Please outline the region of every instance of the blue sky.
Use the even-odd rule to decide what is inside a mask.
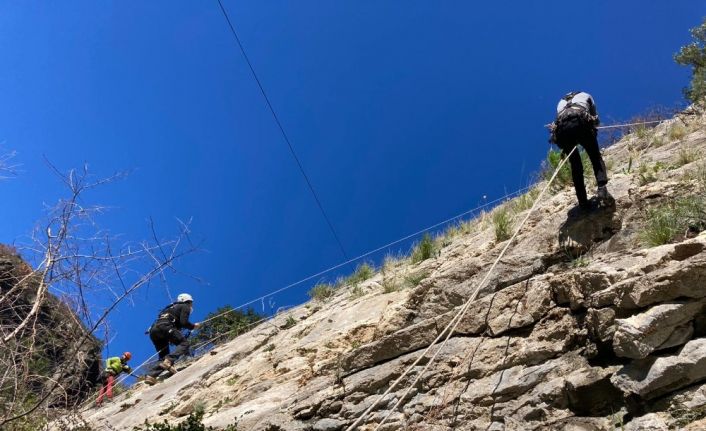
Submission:
[[[688,83],[689,71],[674,64],[672,57],[706,13],[704,2],[677,1],[520,2],[224,1],[257,72],[349,255],[357,255],[451,216],[527,184],[549,148],[544,124],[552,120],[557,99],[569,90],[580,89],[593,93],[604,123],[627,119],[657,105],[682,105],[681,88]],[[192,229],[208,251],[184,260],[183,269],[208,281],[208,285],[177,277],[171,280],[171,292],[189,291],[196,298],[195,321],[222,304],[237,305],[342,261],[342,256],[278,131],[214,1],[94,2],[6,2],[0,5],[0,141],[7,150],[17,150],[21,171],[17,177],[1,183],[0,242],[21,242],[42,215],[44,204],[57,201],[61,186],[43,162],[43,155],[64,170],[87,162],[97,176],[132,168],[129,178],[91,194],[91,201],[113,207],[99,222],[129,242],[150,236],[146,220],[150,216],[165,235],[175,230],[175,218],[194,218]],[[110,318],[114,331],[110,353],[131,349],[139,362],[154,352],[144,330],[168,299],[162,289],[141,290],[134,305],[125,304]],[[310,285],[303,285],[271,299],[277,307],[301,303]]]

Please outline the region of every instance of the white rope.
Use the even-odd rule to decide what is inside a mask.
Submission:
[[[476,298],[481,288],[482,288],[497,265],[519,233],[526,222],[535,210],[539,202],[553,182],[561,169],[577,147],[574,147],[567,156],[563,158],[555,170],[552,176],[538,196],[522,222],[518,226],[513,235],[508,241],[488,271],[471,296],[436,338],[419,356],[393,383],[372,405],[368,407],[354,423],[347,428],[347,431],[352,431],[361,423],[380,402],[383,398],[387,396],[419,363],[439,340],[446,334],[446,337],[439,348],[422,370],[412,384],[378,425],[375,430],[380,428],[389,417],[397,408],[405,398],[413,387],[417,384],[425,372],[434,361],[462,320],[471,304]]]
[[[245,303],[205,320],[200,323],[205,323],[232,312],[261,301],[269,297],[316,278],[376,253],[429,231],[475,212],[479,210],[499,202],[506,200],[510,197],[520,195],[534,186],[528,186],[505,195],[492,201],[487,202],[481,205],[438,223],[396,240],[343,262],[306,277],[300,280]]]
[[[619,124],[615,125],[599,126],[595,128],[598,129],[608,129],[615,128],[632,126],[636,125],[640,125],[655,124],[660,123],[665,121],[667,120],[655,120],[653,121],[637,122],[633,123]]]
[[[474,208],[457,215],[396,240],[348,260],[333,266],[276,290],[221,313],[213,316],[200,323],[205,323],[227,314],[234,312],[247,306],[260,301],[294,287],[305,282],[319,277],[327,273],[359,260],[431,230],[473,213],[496,203],[504,201],[511,197],[520,195],[534,186],[527,186],[505,195],[492,201],[487,202]],[[134,373],[159,355],[155,353],[140,364],[132,369]],[[114,385],[121,383],[131,375],[126,374],[117,379]],[[212,342],[229,333],[224,333],[202,344],[202,346]],[[277,316],[271,316],[271,317],[259,320],[257,323],[269,320]],[[97,396],[86,401],[86,404],[91,403],[97,399]],[[251,324],[246,327],[253,326]]]
[[[625,127],[639,125],[655,124],[667,121],[667,119],[662,119],[664,120],[659,120],[640,122],[628,123],[611,125],[601,126],[595,128],[599,130],[607,129]],[[546,128],[551,128],[553,122],[544,126]]]

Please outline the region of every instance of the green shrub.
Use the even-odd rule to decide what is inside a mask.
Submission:
[[[352,299],[356,299],[362,297],[365,293],[362,287],[358,284],[355,284],[351,290],[350,295],[351,300]]]
[[[545,161],[542,176],[547,181],[551,178],[554,172],[561,162],[563,158],[561,150],[553,150],[552,148],[549,152]],[[552,185],[553,190],[559,190],[573,183],[570,165],[568,160],[562,167],[555,179]],[[593,172],[591,163],[587,153],[580,148],[577,149],[581,157],[584,174],[584,178],[593,178]]]
[[[401,289],[400,283],[394,275],[389,277],[385,276],[382,281],[383,293],[389,293],[395,292]]]
[[[670,141],[675,141],[683,139],[687,135],[687,131],[686,127],[681,124],[677,122],[670,126],[667,132],[667,136]]]
[[[634,134],[637,138],[642,140],[651,137],[654,128],[646,124],[638,124],[631,127],[630,132]],[[633,122],[642,122],[638,120],[636,121],[630,121]]]
[[[645,244],[649,246],[655,246],[666,244],[683,235],[685,235],[690,231],[702,231],[706,225],[706,203],[703,196],[699,195],[694,195],[672,201],[653,208],[648,209],[646,216],[646,225],[642,235],[642,239]]]
[[[512,210],[515,214],[520,213],[531,208],[540,192],[538,188],[532,188],[526,193],[518,197],[511,201],[510,205]]]
[[[692,78],[689,87],[684,89],[684,93],[687,99],[696,104],[703,106],[706,101],[706,18],[703,22],[700,26],[690,29],[693,40],[693,42],[680,48],[682,49],[673,57],[677,64],[692,68]]]
[[[313,288],[308,291],[308,295],[311,299],[323,302],[328,300],[333,296],[335,289],[331,284],[325,283],[318,283]]]
[[[584,267],[588,265],[590,263],[589,262],[587,258],[583,256],[579,256],[571,261],[571,267],[576,268]]]
[[[701,192],[706,192],[706,163],[700,162],[697,167],[693,174],[694,177],[697,182]]]
[[[297,321],[292,315],[288,316],[283,327],[283,329],[288,329],[296,325]]]
[[[12,431],[33,431],[38,430],[45,429],[47,425],[47,420],[43,414],[33,414],[21,418],[10,423],[5,426],[8,428],[3,428],[3,430]],[[89,429],[85,431],[89,431]]]
[[[426,233],[420,242],[414,246],[411,257],[412,264],[416,264],[432,257],[435,251],[434,242],[430,234]]]
[[[143,426],[137,426],[133,428],[133,431],[214,431],[217,429],[209,426],[207,428],[202,422],[204,414],[203,408],[197,409],[186,418],[186,420],[178,424],[172,425],[165,419],[162,423],[149,424],[146,420]],[[233,424],[226,427],[223,431],[237,431],[237,425]]]
[[[513,219],[508,208],[503,206],[496,209],[492,216],[492,221],[494,229],[495,238],[497,242],[501,242],[509,239],[511,235],[511,231],[513,223]]]
[[[544,170],[543,171],[543,176],[546,181],[550,180],[554,172],[561,162],[563,156],[561,151],[552,149],[548,152]],[[555,189],[560,189],[572,183],[571,172],[568,161],[567,162],[558,173],[554,181],[552,188]]]
[[[354,285],[364,281],[370,278],[375,274],[375,270],[373,266],[367,262],[363,262],[357,266],[353,274],[345,279],[344,284]]]
[[[404,281],[405,287],[409,287],[413,288],[418,286],[422,280],[423,280],[428,277],[428,273],[426,272],[419,272],[421,273],[413,274],[409,274],[404,277]]]
[[[191,347],[196,347],[208,342],[218,337],[217,342],[222,343],[235,337],[256,327],[260,321],[265,317],[257,313],[251,307],[245,311],[234,309],[230,304],[217,309],[206,316],[203,326],[189,338],[189,343]]]
[[[651,165],[646,163],[641,165],[637,172],[638,176],[638,183],[642,186],[653,182],[658,179],[658,173],[665,167],[661,162],[657,162]]]
[[[694,150],[687,148],[680,148],[677,154],[677,159],[674,167],[677,168],[688,164],[698,159],[698,154]]]
[[[383,293],[390,293],[399,290],[401,287],[397,275],[397,270],[396,268],[399,262],[399,257],[387,254],[385,257],[381,270],[382,277],[381,284],[383,288]]]
[[[654,136],[651,141],[651,145],[656,148],[663,146],[665,142],[663,137],[661,136]]]

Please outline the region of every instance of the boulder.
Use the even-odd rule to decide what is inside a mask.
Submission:
[[[664,357],[648,357],[644,359],[634,361],[620,369],[615,375],[611,377],[611,382],[625,393],[637,395],[644,399],[652,399],[700,381],[706,379],[706,339],[702,338],[693,340],[685,344],[678,354]]]
[[[702,301],[695,302],[675,302],[660,304],[653,307],[644,312],[625,319],[615,319],[616,328],[613,339],[613,347],[617,356],[638,359],[645,358],[654,351],[679,345],[688,341],[693,333],[693,326],[691,322],[695,317],[703,311],[706,302]]]

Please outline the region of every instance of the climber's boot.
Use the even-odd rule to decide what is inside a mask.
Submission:
[[[176,375],[177,371],[173,364],[172,360],[168,358],[165,358],[160,364],[159,362],[159,367],[170,372],[171,373]]]
[[[603,206],[614,206],[615,202],[614,198],[609,193],[606,184],[597,188],[596,196],[599,202]]]

